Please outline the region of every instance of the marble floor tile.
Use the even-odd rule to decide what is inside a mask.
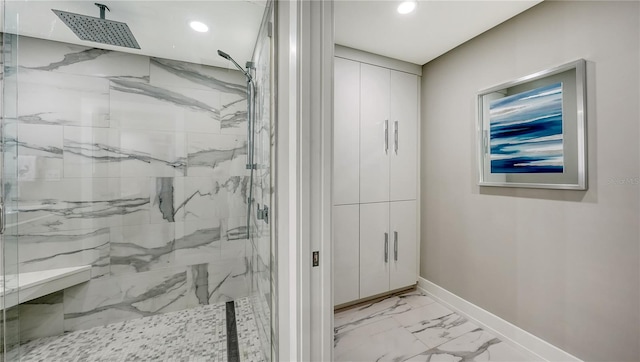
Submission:
[[[359,306],[336,314],[334,318],[334,332],[337,334],[342,333],[391,316],[397,314],[405,312],[411,309],[411,306],[396,296]]]
[[[430,321],[434,319],[440,318],[447,315],[453,314],[454,312],[438,303],[433,303],[422,307],[408,310],[408,311],[400,313],[393,315],[393,318],[405,327],[415,324],[417,322],[423,322]]]
[[[411,358],[407,361],[441,361],[445,362],[470,361],[498,361],[505,362],[528,361],[527,357],[523,354],[491,334],[479,328],[455,339]]]
[[[515,348],[505,342],[500,342],[502,343],[495,344],[489,347],[485,353],[479,356],[478,355],[478,360],[498,361],[507,362],[514,362],[527,361],[531,360],[522,353]]]
[[[380,301],[341,311],[334,316],[334,361],[441,361],[445,362],[478,361],[530,361],[524,352],[505,342],[417,290],[388,298]]]
[[[334,361],[401,361],[425,350],[427,347],[399,324],[394,320],[390,318],[371,323],[363,327],[336,335]]]
[[[381,320],[341,333],[334,334],[334,354],[336,355],[343,354],[353,349],[359,348],[360,344],[366,341],[370,336],[401,327],[401,325],[396,321],[390,318],[385,318]]]
[[[410,292],[397,296],[408,304],[415,308],[418,308],[430,304],[434,303],[435,301],[429,297],[418,291],[412,291],[414,292]]]
[[[465,318],[455,313],[451,313],[440,318],[422,321],[407,327],[410,332],[430,348],[433,348],[449,341],[471,331],[475,330],[479,327]]]

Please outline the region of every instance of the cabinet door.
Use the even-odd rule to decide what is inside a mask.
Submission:
[[[415,284],[417,280],[417,223],[416,200],[408,201],[390,202],[390,272],[390,288],[391,290]]]
[[[390,201],[417,199],[417,151],[418,129],[417,125],[418,115],[418,76],[410,74],[391,70],[390,83],[390,142],[391,146],[390,181]]]
[[[340,58],[335,58],[334,67],[334,128],[333,135],[334,139],[333,174],[333,205],[348,204],[354,204],[359,202],[359,150],[360,98],[360,63]]]
[[[359,275],[360,271],[359,248],[359,205],[344,205],[333,207],[333,251],[334,291],[334,305],[341,304],[359,299]]]
[[[388,143],[391,129],[389,118],[389,92],[390,70],[361,63],[360,134],[360,203],[389,201],[389,166],[390,144]]]
[[[389,224],[389,202],[382,203],[360,204],[360,298],[364,298],[381,293],[385,292],[389,290],[389,264],[391,257],[389,250],[390,241],[388,228]]]

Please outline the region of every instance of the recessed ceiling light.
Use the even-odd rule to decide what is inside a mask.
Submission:
[[[194,30],[198,32],[207,32],[209,29],[207,25],[201,22],[197,21],[194,21],[190,22],[190,27]]]
[[[410,13],[415,10],[417,3],[416,1],[403,1],[398,7],[397,9],[398,13],[402,14],[406,14]]]

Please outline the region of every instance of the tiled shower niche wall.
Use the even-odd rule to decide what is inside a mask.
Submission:
[[[248,175],[246,169],[246,101],[244,76],[237,71],[42,40],[20,36],[18,43],[19,68],[6,76],[18,78],[18,120],[17,139],[7,141],[5,148],[18,147],[18,185],[5,183],[7,197],[18,202],[18,223],[7,227],[18,228],[20,273],[83,265],[92,265],[92,279],[88,282],[23,305],[21,311],[23,339],[33,338],[28,325],[38,326],[38,337],[249,296],[246,226]]]

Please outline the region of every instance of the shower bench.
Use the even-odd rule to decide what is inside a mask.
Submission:
[[[4,279],[0,279],[0,310],[11,307],[78,284],[88,281],[91,277],[91,265],[80,266],[23,273],[16,275],[7,275]],[[9,297],[18,293],[17,297]]]

